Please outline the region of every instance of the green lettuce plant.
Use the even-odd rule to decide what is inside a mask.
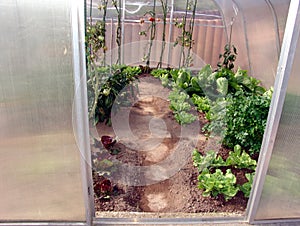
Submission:
[[[226,201],[230,200],[232,198],[236,195],[239,190],[239,189],[236,185],[236,177],[232,173],[230,169],[227,169],[225,175],[220,169],[216,169],[215,173],[210,173],[208,169],[204,169],[200,175],[198,176],[199,184],[198,182],[198,187],[199,189],[203,189],[203,191],[202,195],[205,197],[211,196],[215,197],[219,195],[219,194],[223,195]]]
[[[205,155],[201,155],[197,149],[195,149],[192,154],[193,164],[196,168],[197,166],[198,171],[201,172],[205,169],[209,169],[216,168],[223,166],[225,166],[225,163],[221,156],[217,156],[217,152],[212,150],[207,151]]]
[[[240,145],[235,145],[234,147],[234,151],[230,151],[229,154],[229,155],[226,160],[226,165],[229,166],[234,166],[235,168],[244,169],[242,168],[255,170],[257,164],[256,160],[252,159],[248,153],[247,153],[243,150],[242,149]]]

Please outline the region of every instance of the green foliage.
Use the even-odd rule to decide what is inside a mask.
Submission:
[[[218,68],[225,68],[231,70],[234,68],[234,61],[236,60],[237,54],[237,50],[235,46],[234,45],[226,44],[224,47],[224,53],[219,55],[219,59],[221,60],[218,64]]]
[[[218,98],[217,100],[213,101],[210,102],[210,108],[208,112],[207,112],[205,116],[210,122],[203,127],[203,131],[207,131],[210,135],[224,137],[224,133],[226,128],[225,120],[224,119],[226,116],[226,107],[228,104],[227,100],[224,98]]]
[[[252,77],[248,76],[247,71],[242,69],[238,68],[237,72],[235,73],[234,78],[236,82],[237,86],[238,85],[240,86],[235,89],[238,91],[242,90],[247,93],[251,93],[259,95],[261,95],[266,92],[266,89],[258,84],[260,84],[260,81]]]
[[[177,87],[178,87],[184,90],[188,88],[189,86],[190,81],[191,77],[190,71],[188,71],[184,69],[179,69],[177,72],[177,74],[173,73],[171,74]]]
[[[94,24],[87,24],[86,29],[86,38],[85,36],[86,42],[86,50],[88,62],[90,65],[92,61],[97,60],[98,57],[97,56],[98,51],[100,51],[102,49],[104,52],[106,48],[105,43],[105,23],[102,21],[98,21]]]
[[[219,77],[221,78],[217,78],[216,81],[216,90],[221,94],[219,95],[225,96],[228,92],[228,79],[227,79],[224,77]]]
[[[243,70],[239,68],[236,73],[229,69],[225,67],[221,68],[214,72],[213,71],[210,65],[206,65],[199,71],[198,75],[195,79],[194,83],[198,83],[201,90],[204,95],[212,100],[216,100],[218,98],[224,97],[229,94],[233,94],[239,91],[243,91],[245,93],[262,95],[266,91],[263,87],[259,85],[260,81],[252,77],[248,76],[247,71]]]
[[[173,88],[169,95],[170,104],[170,108],[173,112],[175,118],[178,123],[182,125],[191,123],[197,119],[197,117],[190,113],[191,109],[192,109],[190,96],[184,91],[190,86],[190,82],[192,77],[190,71],[183,69],[174,69],[170,70],[162,69],[155,69],[157,70],[152,70],[151,74],[155,77],[160,79],[164,87],[168,87]]]
[[[212,150],[208,151],[204,156],[199,151],[195,149],[192,154],[193,161],[193,165],[197,168],[199,172],[198,181],[199,181],[198,185],[199,189],[203,189],[204,190],[202,194],[205,197],[210,196],[210,195],[214,197],[220,194],[224,195],[226,201],[230,199],[235,196],[239,189],[245,194],[245,197],[249,197],[253,180],[254,173],[248,174],[245,175],[248,180],[249,181],[241,185],[236,185],[236,178],[227,167],[233,167],[241,169],[246,169],[255,170],[256,166],[256,161],[252,159],[244,150],[243,153],[240,145],[235,145],[234,152],[230,152],[225,162],[220,155],[219,157],[216,152]],[[225,176],[222,172],[220,168],[227,168]]]
[[[225,163],[221,156],[217,156],[217,152],[211,150],[206,153],[205,156],[202,155],[195,149],[192,154],[193,164],[196,168],[197,167],[199,172],[201,172],[205,169],[217,168],[218,167],[225,166]]]
[[[254,171],[253,173],[251,173],[245,174],[246,178],[247,178],[248,182],[244,183],[244,184],[239,186],[239,189],[243,192],[245,197],[248,198],[249,198],[252,186],[255,173]]]
[[[178,88],[174,88],[170,93],[169,97],[170,103],[170,109],[173,111],[174,115],[175,118],[178,123],[182,125],[191,123],[197,119],[197,117],[190,113],[188,112],[191,110],[191,106],[189,102],[189,96],[183,91],[182,91]]]
[[[234,94],[234,96],[227,98],[228,104],[226,108],[226,116],[224,120],[226,127],[223,143],[227,146],[233,148],[235,144],[240,144],[243,148],[248,149],[250,154],[254,153],[259,152],[266,124],[268,113],[269,108],[271,100],[269,95],[245,95],[241,92]]]
[[[89,111],[91,119],[94,119],[94,123],[103,122],[110,124],[110,120],[111,110],[115,100],[118,95],[122,95],[125,104],[129,97],[130,99],[130,95],[133,95],[132,90],[128,90],[128,92],[119,93],[126,87],[124,86],[131,84],[135,80],[137,75],[141,73],[141,69],[138,67],[133,67],[122,65],[115,65],[111,67],[97,67],[94,72],[94,74],[89,75],[88,84]],[[95,86],[95,80],[99,81]]]
[[[112,161],[108,159],[101,159],[103,160],[94,159],[93,162],[93,167],[97,172],[98,174],[102,176],[107,175],[105,176],[110,176],[111,174],[112,173],[116,171],[116,167]]]
[[[242,149],[240,145],[235,145],[234,147],[234,151],[230,151],[229,154],[229,155],[226,160],[226,165],[229,166],[233,166],[236,168],[242,169],[242,168],[255,170],[256,166],[256,160],[252,159],[249,154],[248,154],[243,150],[242,152]]]
[[[151,76],[152,74],[155,78],[159,78],[161,80],[162,84],[164,87],[168,87],[171,86],[170,71],[166,69],[156,69],[151,71]]]
[[[208,98],[206,97],[198,96],[197,94],[193,94],[192,97],[192,101],[195,106],[196,106],[198,111],[201,112],[205,112],[203,113],[209,112],[210,108],[210,102]]]
[[[196,76],[192,75],[190,71],[186,69],[180,68],[182,69],[173,69],[169,70],[165,69],[156,69],[151,71],[151,74],[155,77],[160,79],[164,87],[177,87],[183,89],[190,97],[194,94],[198,94],[203,97],[203,93],[201,88],[199,84],[198,78]]]
[[[236,178],[229,168],[228,170],[227,168],[225,176],[223,173],[220,169],[216,169],[215,173],[210,173],[208,169],[204,169],[200,175],[198,177],[199,182],[198,184],[198,188],[204,190],[202,194],[205,197],[211,196],[215,197],[221,193],[224,197],[226,201],[227,201],[236,195],[239,189],[236,185]]]
[[[189,124],[193,122],[198,118],[192,114],[189,113],[185,111],[180,111],[182,112],[175,112],[175,115],[174,116],[177,122],[182,125],[187,124]]]

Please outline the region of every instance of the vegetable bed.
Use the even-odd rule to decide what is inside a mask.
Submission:
[[[220,61],[216,69],[212,69],[211,65],[207,65],[197,72],[193,72],[186,69],[153,69],[148,75],[149,68],[118,65],[110,71],[111,75],[104,80],[99,90],[93,90],[94,96],[90,111],[97,127],[98,137],[94,137],[94,150],[93,155],[95,186],[95,196],[96,210],[103,211],[130,211],[169,212],[238,212],[244,211],[250,194],[258,157],[266,123],[273,89],[266,90],[257,79],[248,76],[247,71],[238,68],[235,72],[233,64],[236,56],[236,50],[234,46],[225,45],[225,53],[220,55]],[[134,165],[131,174],[124,174],[128,183],[122,183],[123,175],[118,166],[119,162]],[[142,168],[151,165],[158,165],[162,162],[164,166],[148,172],[139,172]],[[114,115],[127,108],[129,112],[126,119],[126,111],[120,113],[123,117],[117,124],[113,124]],[[123,128],[121,140],[116,133],[120,124],[126,125],[128,119],[129,127]],[[154,140],[160,144],[149,150],[144,150],[145,146]],[[181,153],[172,161],[164,163],[170,157],[177,153]],[[126,137],[129,131],[134,133],[136,140]],[[107,146],[104,141],[110,140],[111,145]],[[152,119],[156,120],[151,131]],[[111,130],[104,128],[113,125]],[[155,180],[156,175],[163,179]],[[100,69],[107,73],[108,69]],[[154,131],[159,133],[153,137]],[[150,173],[152,178],[145,176]],[[175,165],[176,172],[172,171]],[[166,170],[169,174],[163,175]],[[149,183],[140,182],[148,180]],[[187,135],[184,131],[190,131]]]

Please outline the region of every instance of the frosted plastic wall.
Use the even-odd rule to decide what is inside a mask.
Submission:
[[[10,0],[1,0],[0,5],[0,26],[1,30],[0,43],[0,159],[0,221],[36,221],[40,220],[53,221],[85,221],[85,212],[80,170],[80,156],[73,133],[72,120],[72,104],[74,94],[71,40],[71,0],[45,0],[41,1],[27,0],[14,1]]]
[[[300,147],[300,78],[299,74],[300,68],[300,41],[298,36],[297,46],[294,60],[293,60],[291,73],[288,82],[287,90],[285,98],[282,112],[270,162],[261,197],[255,218],[257,220],[288,218],[300,218],[300,157],[299,153]],[[300,12],[298,8],[298,24],[300,21]]]
[[[224,19],[227,26],[227,32],[229,37],[230,23],[233,19],[232,43],[238,48],[238,57],[236,63],[236,65],[248,70],[251,75],[261,80],[263,84],[268,87],[273,86],[275,79],[276,72],[279,56],[281,43],[283,35],[283,31],[285,24],[290,0],[234,0],[230,1],[226,0],[216,0],[219,4],[224,14]]]

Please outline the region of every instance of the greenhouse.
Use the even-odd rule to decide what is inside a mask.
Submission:
[[[298,0],[109,0],[67,0],[21,1],[5,0],[0,3],[1,10],[0,97],[0,225],[236,225],[300,225],[300,159],[299,154],[300,126],[300,104],[297,71],[300,54],[300,4]]]

